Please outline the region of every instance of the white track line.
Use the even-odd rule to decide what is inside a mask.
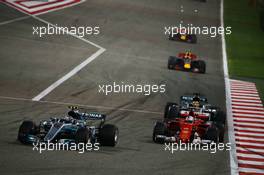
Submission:
[[[231,147],[232,147],[229,153],[230,153],[230,171],[231,175],[237,175],[238,173],[237,157],[236,152],[236,148],[234,131],[233,124],[231,101],[231,91],[229,75],[228,71],[227,58],[226,47],[225,34],[222,33],[221,37],[223,62],[223,66],[225,83],[226,101],[226,108],[227,118],[228,132],[229,142],[231,143]],[[224,27],[224,0],[221,0],[220,13],[221,27]]]
[[[249,99],[256,100],[260,100],[260,98],[255,96],[256,97],[251,96],[237,95],[232,95],[232,98],[235,99],[239,100],[240,99]]]
[[[10,24],[10,23],[19,21],[30,18],[30,16],[22,16],[24,17],[19,17],[14,19],[2,22],[0,22],[0,25],[3,25]]]
[[[260,154],[264,152],[264,150],[251,148],[248,148],[237,146],[237,150],[246,151],[252,152],[252,154]]]
[[[255,161],[246,160],[242,160],[238,159],[238,163],[244,164],[248,164],[259,165],[263,165],[263,162]]]
[[[260,111],[264,110],[264,108],[261,106],[257,107],[247,106],[233,105],[232,106],[232,107],[238,109],[242,109],[255,110],[262,110]]]
[[[260,95],[256,94],[248,94],[242,93],[244,94],[238,93],[231,93],[232,95],[241,96],[241,95],[245,96],[258,97]]]
[[[86,43],[90,44],[100,49],[88,58],[78,65],[68,73],[52,84],[47,88],[44,90],[39,94],[33,98],[31,99],[34,101],[38,101],[44,97],[65,81],[77,73],[87,65],[95,59],[104,52],[105,52],[106,49],[90,41],[78,36],[73,34],[66,31],[67,33],[68,34],[76,38],[81,40]],[[47,24],[55,27],[56,26],[36,16],[32,15],[29,16],[31,16],[35,19]],[[64,28],[63,29],[64,31]]]
[[[260,119],[250,118],[251,117],[246,118],[242,118],[236,117],[234,115],[235,120],[246,121],[251,121],[260,122],[264,122],[264,118],[262,119],[258,118]]]
[[[259,155],[255,154],[251,155],[253,154],[249,154],[237,153],[238,155],[239,156],[247,158],[247,157],[251,158],[255,158],[264,159],[264,156]]]
[[[263,114],[264,117],[264,112],[262,111],[252,110],[238,109],[233,109],[233,113],[240,113],[253,114],[261,114],[259,115]]]
[[[262,143],[258,143],[246,142],[237,141],[236,144],[245,145],[249,145],[247,144],[254,146],[263,146],[263,144]]]
[[[240,170],[240,172],[247,172],[249,175],[249,172],[252,172],[252,174],[256,173],[254,174],[259,173],[259,175],[263,175],[260,173],[263,173],[264,175],[264,170],[257,169],[251,168],[241,168],[243,167],[239,168]]]
[[[255,95],[259,93],[255,91],[250,91],[236,90],[231,90],[232,93],[236,93],[245,94],[255,94]]]
[[[246,134],[248,136],[264,136],[264,134],[253,133],[245,132],[238,131],[237,133],[235,130],[235,133],[240,134]],[[253,145],[253,143],[251,143],[249,144]],[[262,131],[263,131],[263,130],[262,129]],[[262,145],[263,147],[263,144]]]
[[[49,101],[43,101],[45,100],[37,101],[32,101],[32,99],[23,98],[9,97],[4,96],[0,96],[0,99],[13,100],[20,101],[24,101],[40,103],[52,104],[70,106],[76,106],[89,108],[93,108],[109,110],[124,111],[140,113],[153,114],[159,115],[163,115],[163,113],[161,112],[153,111],[141,110],[125,108],[119,108],[103,106],[91,105],[72,103],[65,102]]]
[[[248,103],[238,102],[232,102],[233,105],[248,106],[248,107],[253,106],[263,107],[263,106],[262,102],[261,104],[255,104],[251,103],[253,104]]]
[[[78,36],[69,32],[65,31],[63,27],[63,29],[59,28],[60,30],[64,30],[67,34],[72,36],[83,41],[84,42],[92,45],[100,49],[92,55],[86,59],[81,63],[78,65],[68,73],[52,84],[47,88],[45,89],[33,98],[31,99],[34,101],[38,101],[47,95],[56,88],[71,77],[77,73],[83,68],[87,65],[104,52],[105,52],[106,49],[84,38]],[[56,27],[57,26],[49,22],[34,15],[29,14],[20,10],[20,12],[21,12],[31,17],[48,25],[50,25],[54,27]],[[6,5],[13,8],[12,6],[6,3],[3,4],[7,4]]]
[[[52,84],[47,88],[44,90],[39,94],[33,98],[31,99],[34,101],[38,101],[44,97],[60,85],[67,80],[77,73],[87,65],[100,55],[106,50],[104,49],[99,49],[99,50],[84,61],[73,69],[68,73]]]
[[[249,136],[236,136],[236,139],[249,140],[253,141],[251,142],[258,141],[264,141],[264,138],[253,138]]]

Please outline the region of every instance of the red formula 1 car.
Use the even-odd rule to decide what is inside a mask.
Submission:
[[[194,143],[213,143],[223,142],[224,137],[225,123],[225,118],[222,111],[219,108],[213,107],[208,104],[201,101],[196,100],[196,97],[187,96],[188,100],[193,102],[187,104],[185,100],[186,96],[182,96],[181,104],[185,103],[186,105],[180,106],[175,103],[168,103],[165,108],[164,121],[157,121],[154,127],[153,134],[153,141],[157,143],[171,142]],[[193,97],[193,101],[189,100]],[[204,103],[201,107],[201,103]]]
[[[206,71],[206,65],[205,61],[201,60],[198,60],[196,55],[190,52],[185,52],[187,53],[179,53],[178,56],[179,57],[171,56],[168,58],[168,69],[172,69],[185,71],[189,71],[197,73],[205,73]]]
[[[169,40],[176,41],[180,41],[190,43],[197,43],[197,38],[195,34],[193,34],[187,33],[189,32],[185,29],[181,29],[181,30],[180,32],[178,28],[177,30],[176,30],[172,32],[171,33],[169,36]]]

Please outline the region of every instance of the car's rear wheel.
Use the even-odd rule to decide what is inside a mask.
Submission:
[[[114,146],[118,143],[119,135],[119,131],[117,127],[113,125],[109,124],[105,124],[107,125],[103,125],[99,132],[100,144],[100,145],[105,146]]]
[[[200,60],[196,61],[192,61],[191,66],[193,72],[204,73],[206,72],[206,65],[204,61]]]
[[[197,36],[193,34],[192,33],[189,37],[189,42],[194,44],[197,43]]]
[[[86,128],[79,128],[76,133],[75,139],[76,143],[88,143],[90,137],[89,132],[90,131]]]
[[[206,63],[204,61],[200,60],[198,61],[199,69],[200,74],[201,73],[205,73],[206,71]]]
[[[209,127],[206,132],[204,138],[206,140],[210,140],[214,142],[214,143],[218,143],[219,142],[218,131],[216,127]]]
[[[165,107],[164,115],[164,119],[171,119],[179,117],[179,113],[178,104],[176,103],[168,102]]]
[[[175,58],[171,56],[170,56],[168,60],[168,69],[173,69],[175,65]]]
[[[165,123],[160,122],[156,122],[156,123],[153,130],[153,141],[156,143],[164,143],[164,139],[162,138],[156,137],[159,135],[163,135],[164,137],[166,129],[166,128],[164,124]]]
[[[18,133],[18,140],[22,143],[26,144],[27,142],[27,136],[30,135],[35,135],[37,132],[37,125],[32,121],[22,121],[24,122],[20,125]]]

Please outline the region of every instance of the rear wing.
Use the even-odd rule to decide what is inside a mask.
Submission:
[[[183,59],[185,57],[185,53],[180,53],[179,52],[178,57]],[[192,60],[196,59],[198,57],[194,54],[191,54],[190,57]]]
[[[82,113],[82,117],[86,120],[105,120],[106,116],[106,115],[93,112],[89,112],[91,113]]]
[[[194,96],[195,95],[183,95],[185,96],[181,96],[180,100],[182,101],[191,102],[193,100]],[[201,102],[206,103],[207,103],[207,98],[203,96],[199,96]]]
[[[68,113],[69,116],[71,116],[76,119],[83,120],[100,120],[105,121],[106,115],[95,112],[79,112],[79,108],[75,106],[69,106],[70,110]]]

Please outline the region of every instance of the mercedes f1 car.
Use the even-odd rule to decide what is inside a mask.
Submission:
[[[38,125],[31,121],[23,121],[19,128],[18,135],[18,139],[21,143],[26,144],[31,144],[41,142],[65,143],[65,144],[74,142],[77,143],[100,143],[101,146],[115,146],[118,141],[118,129],[116,126],[109,124],[105,124],[106,116],[102,114],[90,112],[91,113],[84,112],[80,112],[76,107],[73,107],[72,106],[66,117],[60,118],[51,118],[47,120],[41,121]],[[96,126],[91,124],[92,123],[100,123]]]
[[[189,71],[197,73],[205,73],[206,71],[206,65],[205,61],[201,60],[197,60],[197,56],[194,54],[190,52],[185,52],[187,53],[180,53],[179,52],[178,57],[172,56],[169,57],[168,62],[168,69],[172,69],[185,71]]]
[[[171,34],[169,36],[169,40],[176,41],[180,41],[190,43],[197,43],[197,36],[194,34],[189,34],[187,31],[187,30],[182,29],[181,32],[177,30],[173,32],[171,32]]]
[[[156,121],[153,132],[153,141],[157,143],[171,142],[194,143],[206,144],[222,142],[224,141],[225,121],[225,117],[224,112],[217,107],[210,105],[207,101],[206,97],[201,96],[197,94],[189,95],[182,96],[180,101],[180,105],[173,103],[167,103],[165,110],[164,117],[163,121]]]

